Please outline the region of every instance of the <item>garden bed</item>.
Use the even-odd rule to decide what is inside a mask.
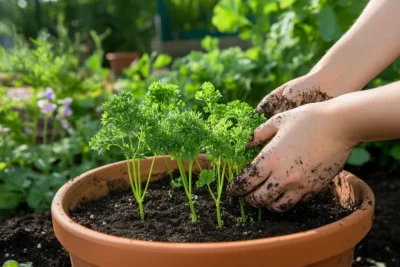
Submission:
[[[356,247],[354,266],[358,267],[363,266],[376,266],[372,261],[383,262],[388,266],[399,266],[400,260],[400,230],[394,226],[400,221],[400,215],[396,210],[400,197],[398,193],[400,186],[400,168],[389,173],[384,169],[376,167],[375,165],[370,164],[359,169],[350,168],[350,171],[363,178],[370,185],[376,196],[376,214],[373,228],[366,238]],[[43,214],[30,214],[9,220],[0,224],[0,262],[12,258],[21,262],[32,261],[34,266],[40,266],[59,267],[70,266],[68,254],[57,241],[54,235],[51,225],[51,217],[49,213]],[[263,219],[265,220],[267,215],[265,213]]]

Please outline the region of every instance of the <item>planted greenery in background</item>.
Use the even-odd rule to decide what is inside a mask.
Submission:
[[[5,64],[0,64],[0,72],[4,75],[8,75],[12,81],[7,82],[3,82],[3,86],[14,87],[18,87],[23,85],[33,87],[36,93],[41,88],[51,87],[61,97],[74,97],[78,103],[83,102],[82,96],[94,98],[107,92],[104,88],[107,84],[106,83],[109,70],[103,68],[103,51],[100,43],[108,36],[109,32],[99,35],[92,30],[91,34],[95,47],[94,51],[84,59],[82,57],[81,44],[79,39],[71,40],[67,38],[57,40],[52,38],[45,32],[37,39],[31,39],[30,42],[26,42],[22,39],[15,36],[16,46],[8,51],[0,46],[0,61]]]
[[[212,10],[219,0],[193,0],[189,1],[183,0],[166,0],[165,4],[169,21],[169,25],[172,32],[176,35],[183,32],[187,32],[193,30],[212,30],[211,18],[212,16]]]
[[[253,46],[245,51],[239,48],[230,48],[222,50],[218,48],[218,39],[208,37],[203,40],[202,45],[207,52],[193,51],[187,56],[176,59],[173,63],[170,71],[160,74],[151,74],[141,79],[133,79],[132,83],[129,74],[124,81],[135,92],[143,92],[150,83],[159,79],[171,83],[178,84],[181,89],[183,98],[190,105],[197,105],[194,99],[194,93],[203,82],[210,81],[219,88],[223,96],[222,102],[227,102],[238,99],[255,106],[264,95],[288,81],[307,73],[324,54],[348,29],[359,15],[368,1],[343,0],[339,1],[327,0],[312,1],[306,0],[290,0],[280,1],[258,0],[247,1],[229,0],[220,0],[214,9],[213,24],[222,33],[234,33],[238,32],[240,37],[251,42]],[[393,141],[383,143],[371,143],[358,147],[349,159],[349,164],[360,165],[372,159],[378,159],[380,163],[384,165],[400,159],[398,145]],[[397,79],[400,74],[399,61],[395,63],[366,87],[375,87]],[[372,151],[378,156],[373,158]]]
[[[280,1],[260,0],[241,1],[237,0],[220,0],[214,10],[213,24],[220,31],[226,33],[238,32],[241,38],[251,41],[254,46],[248,50],[268,59],[265,68],[269,69],[264,73],[269,92],[286,82],[307,73],[324,54],[351,26],[368,2],[367,0],[320,0],[316,1],[304,0],[284,0]],[[354,165],[362,165],[371,160],[376,160],[384,166],[400,160],[400,146],[398,142],[391,142],[375,142],[362,145],[357,147],[350,157],[348,163]],[[398,60],[369,84],[366,88],[376,87],[397,80],[400,75],[400,61]]]
[[[271,90],[294,78],[306,74],[324,54],[348,29],[359,15],[367,3],[367,0],[343,0],[339,1],[327,0],[312,1],[308,0],[284,0],[280,1],[260,0],[241,1],[237,0],[220,0],[214,11],[213,24],[219,31],[227,33],[238,32],[240,37],[252,42],[254,51],[265,55],[268,59],[270,75],[266,78],[270,81]]]
[[[129,68],[125,69],[121,78],[116,81],[115,86],[117,91],[121,91],[126,90],[130,91],[137,100],[142,100],[147,92],[148,87],[154,82],[158,80],[159,76],[158,72],[163,68],[167,67],[171,63],[172,59],[171,57],[165,54],[159,54],[154,51],[151,55],[145,54],[138,60],[132,63]]]
[[[98,32],[103,32],[110,28],[111,32],[110,38],[104,41],[103,45],[105,52],[128,51],[150,52],[151,47],[150,42],[155,33],[153,20],[155,13],[156,6],[155,1],[137,0],[77,0],[71,1],[67,0],[47,1],[0,1],[0,25],[3,21],[9,28],[12,24],[17,31],[27,38],[37,38],[39,32],[45,30],[57,38],[61,39],[57,28],[61,25],[67,29],[69,37],[79,36],[82,40],[87,41],[90,39],[90,31],[94,30]]]
[[[195,94],[197,90],[204,82],[209,81],[219,88],[222,94],[221,102],[227,102],[239,99],[254,105],[268,92],[268,68],[266,65],[268,62],[265,56],[252,49],[245,51],[237,47],[233,47],[225,50],[219,48],[219,40],[216,38],[206,37],[202,42],[203,47],[208,52],[193,51],[185,57],[176,59],[168,71],[160,72],[159,68],[167,65],[171,62],[165,55],[145,55],[138,61],[131,66],[125,73],[124,77],[117,82],[117,88],[128,89],[137,97],[142,97],[145,93],[148,86],[153,82],[158,80],[179,85],[183,99],[190,106],[194,106],[198,105],[195,99]],[[156,65],[157,59],[162,56],[166,64]]]
[[[14,79],[3,81],[0,85],[0,218],[9,216],[22,207],[26,206],[36,211],[43,211],[48,210],[55,192],[69,179],[108,161],[108,158],[100,157],[89,149],[88,139],[100,127],[94,119],[98,117],[97,105],[109,96],[109,91],[104,88],[107,71],[102,68],[102,56],[101,41],[104,36],[99,36],[93,32],[92,36],[97,47],[95,51],[87,60],[83,61],[83,67],[79,63],[80,59],[77,52],[70,42],[57,42],[46,37],[42,37],[32,43],[32,47],[18,39],[17,47],[22,49],[1,50],[0,61],[4,63],[0,67],[1,71]]]

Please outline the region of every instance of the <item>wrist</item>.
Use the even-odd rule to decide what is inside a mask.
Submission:
[[[327,94],[329,96],[333,98],[339,96],[343,94],[342,92],[338,92],[338,90],[335,90],[330,79],[332,78],[332,74],[327,70],[326,69],[315,66],[309,73],[305,75],[308,79],[312,81],[312,83],[316,84],[320,87],[319,89],[323,92]]]
[[[351,119],[350,120],[349,112],[352,112],[347,104],[349,101],[349,97],[345,95],[320,103],[316,104],[320,105],[319,109],[323,115],[325,121],[330,129],[330,131],[335,138],[337,140],[344,144],[348,147],[351,148],[359,144],[363,141],[359,134],[357,129]]]

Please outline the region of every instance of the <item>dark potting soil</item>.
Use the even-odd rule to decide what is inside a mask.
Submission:
[[[215,203],[211,198],[207,189],[200,189],[194,188],[195,206],[199,219],[198,223],[191,222],[189,215],[189,208],[187,198],[182,188],[178,189],[172,189],[169,184],[170,179],[166,178],[150,184],[145,200],[144,208],[145,212],[145,222],[141,221],[137,211],[138,207],[131,190],[124,190],[116,191],[103,198],[82,204],[69,213],[72,219],[82,225],[94,230],[112,235],[143,240],[174,242],[209,242],[246,240],[284,235],[312,229],[334,222],[346,216],[352,212],[335,204],[334,199],[327,193],[307,203],[299,205],[289,212],[281,214],[264,211],[259,223],[257,210],[247,207],[252,223],[246,225],[239,222],[240,210],[238,201],[224,194],[222,198],[222,218],[224,223],[222,228],[217,227]]]
[[[32,262],[34,267],[70,267],[68,252],[62,247],[56,238],[53,231],[50,211],[43,214],[29,214],[0,223],[0,266],[7,260],[17,260],[19,263]]]
[[[375,217],[373,226],[370,232],[360,243],[356,248],[354,258],[353,267],[370,267],[375,266],[400,267],[400,229],[398,226],[400,222],[400,214],[398,211],[398,203],[400,203],[400,167],[394,170],[390,170],[371,164],[358,168],[345,168],[347,169],[365,180],[373,190],[376,197]],[[52,230],[51,217],[49,213],[42,214],[29,214],[20,216],[9,220],[5,222],[0,222],[0,267],[7,259],[13,259],[22,262],[31,261],[34,267],[70,267],[69,257],[67,253],[57,241]],[[29,231],[24,230],[29,225]],[[40,248],[37,247],[40,242]]]
[[[400,199],[400,165],[395,169],[391,170],[383,168],[376,164],[369,164],[360,168],[349,167],[347,169],[356,175],[364,179],[372,189],[375,195],[375,212],[373,225],[371,230],[368,234],[359,244],[355,249],[355,253],[353,267],[375,266],[400,267],[400,211],[399,207]]]

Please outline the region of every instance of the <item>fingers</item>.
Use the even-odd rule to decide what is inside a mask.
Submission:
[[[279,130],[277,121],[274,117],[269,120],[255,129],[252,135],[252,138],[249,143],[247,147],[247,148],[251,148],[259,145],[264,143],[266,140],[271,139]]]
[[[259,188],[252,192],[247,195],[246,195],[245,199],[247,203],[256,208],[260,208],[265,207],[269,204],[271,203],[284,193],[283,191],[284,189],[280,186],[279,185],[278,179],[272,174],[270,176]]]
[[[306,202],[311,199],[317,194],[314,193],[308,193],[304,195],[299,201],[300,202]]]
[[[270,176],[272,167],[272,163],[270,158],[263,150],[250,165],[249,164],[241,174],[234,178],[233,182],[228,186],[228,193],[233,196],[242,196],[248,193],[263,182]]]
[[[264,114],[266,118],[270,118],[271,117],[276,113],[275,110],[276,110],[279,103],[279,100],[283,92],[283,88],[281,87],[276,89],[263,98],[263,99],[258,105],[255,111],[260,114]]]
[[[285,212],[292,208],[293,206],[299,202],[303,195],[303,192],[299,191],[288,191],[282,196],[278,199],[268,205],[267,208],[272,211],[281,212]]]

